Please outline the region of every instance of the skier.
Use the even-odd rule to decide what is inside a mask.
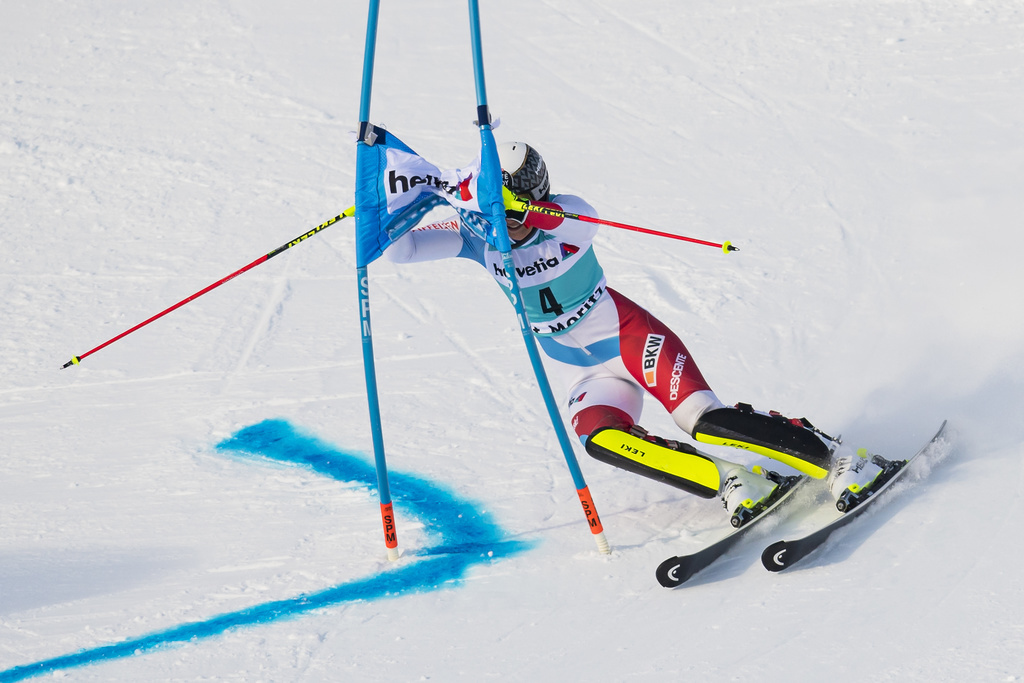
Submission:
[[[644,392],[650,393],[668,411],[677,425],[699,442],[742,448],[773,458],[815,478],[829,477],[830,490],[837,498],[846,491],[857,494],[871,485],[882,470],[878,462],[837,450],[838,443],[805,420],[752,410],[746,403],[727,408],[714,393],[679,337],[650,313],[608,285],[592,245],[597,225],[529,211],[529,207],[545,207],[596,218],[596,211],[579,196],[552,193],[546,164],[536,149],[520,141],[499,145],[508,232],[513,247],[512,254],[527,316],[549,369],[568,390],[568,419],[589,454],[597,459],[708,498],[719,496],[738,527],[770,505],[795,479],[699,453],[688,444],[656,437],[639,426]],[[385,252],[392,262],[403,263],[458,257],[473,259],[485,267],[508,295],[510,286],[500,253],[453,218],[409,231]]]

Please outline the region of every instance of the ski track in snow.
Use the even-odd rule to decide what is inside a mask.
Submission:
[[[279,279],[275,285],[262,314],[251,330],[238,360],[233,375],[239,374],[245,367],[261,338],[269,333],[272,329],[275,321],[281,317],[283,307],[291,293],[291,289],[285,273]],[[224,391],[229,390],[229,385]]]

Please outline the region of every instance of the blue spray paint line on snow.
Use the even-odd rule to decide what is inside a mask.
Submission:
[[[167,647],[218,636],[230,630],[274,622],[345,602],[398,597],[403,594],[425,592],[457,584],[469,567],[521,552],[533,546],[531,542],[507,540],[501,528],[473,502],[460,498],[428,480],[401,473],[390,473],[396,503],[404,516],[416,517],[439,538],[437,543],[415,554],[423,558],[409,564],[409,557],[399,566],[379,574],[293,598],[270,602],[121,642],[0,671],[0,683],[8,683],[48,673],[151,652]],[[302,466],[340,481],[362,483],[371,488],[377,484],[375,470],[369,463],[297,431],[286,421],[269,420],[243,429],[217,446],[219,450],[251,455]]]

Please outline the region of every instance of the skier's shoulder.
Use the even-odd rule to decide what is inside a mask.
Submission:
[[[566,213],[573,213],[590,217],[597,218],[597,211],[587,202],[582,198],[573,194],[564,193],[550,195],[549,201],[560,206]]]
[[[568,217],[549,230],[548,237],[565,241],[570,241],[578,246],[588,243],[594,238],[598,230],[598,224],[576,220]],[[597,218],[597,212],[590,204],[580,197],[569,194],[558,194],[550,196],[548,202],[561,208],[565,213],[592,218]]]

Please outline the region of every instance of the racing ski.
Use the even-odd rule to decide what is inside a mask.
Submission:
[[[657,581],[663,586],[669,588],[677,587],[722,556],[738,542],[746,532],[763,519],[769,517],[789,501],[797,490],[811,478],[804,476],[785,477],[775,494],[775,499],[762,512],[739,527],[732,530],[722,538],[689,555],[671,557],[662,562],[656,570]]]
[[[886,480],[868,490],[866,496],[854,505],[844,504],[846,509],[830,520],[802,537],[791,540],[781,540],[766,547],[761,555],[762,563],[767,570],[777,572],[793,565],[820,546],[837,530],[850,523],[868,508],[871,503],[884,496],[892,487],[909,469],[910,464],[928,451],[938,441],[943,438],[946,424],[944,420],[935,436],[912,457],[904,461],[891,461],[895,467]]]

